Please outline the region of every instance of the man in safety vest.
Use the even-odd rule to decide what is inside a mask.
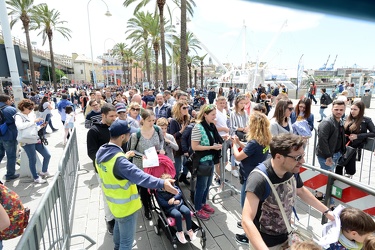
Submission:
[[[132,249],[133,241],[135,236],[138,211],[142,206],[138,192],[137,185],[147,188],[157,189],[158,188],[163,188],[167,191],[173,194],[179,193],[173,186],[174,180],[170,179],[164,180],[157,178],[145,173],[136,166],[126,159],[135,155],[133,151],[124,152],[121,147],[124,143],[128,141],[133,130],[127,122],[123,120],[117,120],[109,127],[110,135],[110,142],[101,146],[96,155],[96,168],[101,180],[101,184],[108,206],[115,218],[115,224],[113,236],[115,247],[114,249],[128,250]]]

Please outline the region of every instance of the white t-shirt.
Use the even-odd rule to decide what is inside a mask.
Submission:
[[[216,126],[217,128],[221,128],[223,127],[228,128],[227,123],[227,116],[226,111],[224,108],[222,113],[220,110],[216,109],[216,117],[215,122],[216,120]],[[229,134],[228,133],[224,131],[220,131],[219,133],[221,136],[225,135]]]

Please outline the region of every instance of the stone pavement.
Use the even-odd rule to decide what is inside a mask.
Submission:
[[[106,233],[106,225],[104,219],[103,202],[101,193],[91,160],[87,155],[86,144],[86,137],[87,129],[84,128],[84,121],[83,116],[78,109],[77,114],[76,129],[77,129],[79,157],[81,170],[78,175],[78,185],[74,213],[74,218],[72,234],[84,233],[93,238],[97,243],[89,249],[113,249],[112,236]],[[248,249],[248,247],[236,243],[234,238],[236,233],[244,232],[236,227],[236,223],[241,217],[241,210],[239,201],[240,195],[236,194],[228,197],[223,197],[222,201],[215,204],[209,203],[216,208],[216,212],[209,221],[203,222],[207,238],[207,249]],[[152,223],[144,218],[142,211],[138,216],[137,233],[136,237],[137,243],[135,249],[172,249],[171,245],[166,237],[163,231],[160,236],[155,234]],[[31,209],[31,216],[38,205],[39,200],[48,186],[47,184],[41,184],[35,185],[30,178],[19,178],[21,179],[5,183],[9,187],[18,193],[25,205]],[[60,131],[46,135],[49,142],[48,148],[52,156],[49,168],[50,173],[53,174],[57,171],[59,162],[62,156],[63,148],[62,142],[63,138],[63,128],[57,110],[53,110],[53,123]],[[71,239],[71,249],[83,249],[89,247],[89,242],[80,237]],[[178,243],[178,249],[202,249],[198,239],[196,241],[183,245]],[[19,238],[4,242],[4,249],[14,249],[19,239]],[[375,115],[375,99],[372,99],[371,108],[366,110],[366,115],[372,117]],[[239,189],[239,181],[227,172],[226,177],[229,181]],[[312,109],[315,116],[315,121],[319,120],[319,105],[313,105]],[[5,163],[6,159],[5,157],[0,166],[0,175],[4,177],[5,171]],[[210,198],[217,190],[213,188],[210,193]],[[187,190],[182,183],[183,191],[187,194]],[[328,109],[325,114],[329,115]],[[311,148],[308,153],[311,154]],[[298,102],[294,99],[294,103]],[[346,114],[350,109],[348,108]]]

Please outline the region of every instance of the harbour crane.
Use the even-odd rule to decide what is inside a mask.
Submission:
[[[337,54],[333,62],[330,67],[325,70],[334,70],[334,66],[338,55]]]
[[[320,68],[318,69],[321,70],[326,70],[327,68],[326,67],[330,58],[330,55],[329,55],[327,60],[325,64]]]

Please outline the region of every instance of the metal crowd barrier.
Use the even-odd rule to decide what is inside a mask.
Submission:
[[[347,207],[354,207],[362,210],[374,216],[375,202],[375,189],[369,186],[351,179],[317,167],[307,164],[302,164],[306,169],[301,173],[301,177],[304,184],[310,191],[314,192],[316,187],[324,182],[322,178],[327,181],[324,190],[319,189],[325,194],[324,204],[329,208],[331,198],[333,198],[335,206],[341,204]],[[326,217],[316,210],[299,199],[296,205],[297,209],[297,215],[301,218],[298,220],[295,216],[294,220],[294,224],[310,233],[314,231],[322,232],[317,227],[317,225],[326,223],[327,221]],[[319,218],[320,222],[321,223],[313,222]],[[318,180],[319,176],[315,176],[316,174],[320,174],[320,180]],[[308,175],[311,179],[303,178]],[[315,234],[316,238],[321,236]],[[367,202],[363,202],[364,198]]]
[[[216,188],[214,189],[218,189],[216,193],[211,198],[213,203],[216,203],[223,199],[223,195],[221,194],[225,194],[229,193],[229,195],[237,194],[241,193],[235,186],[225,180],[225,166],[224,157],[220,157],[220,176],[221,184],[210,187],[210,190]],[[228,143],[224,142],[223,145],[222,150],[222,154],[227,154],[228,147]],[[230,163],[230,159],[228,156],[228,160]]]
[[[17,245],[16,250],[62,249],[70,249],[70,242],[71,238],[81,236],[88,240],[91,244],[88,248],[95,244],[95,241],[85,234],[81,234],[71,235],[71,231],[73,224],[73,214],[75,201],[77,182],[77,175],[80,168],[78,153],[78,143],[75,129],[73,129],[63,153],[63,156],[59,164],[59,170],[55,175],[47,190],[44,194],[26,229]]]

